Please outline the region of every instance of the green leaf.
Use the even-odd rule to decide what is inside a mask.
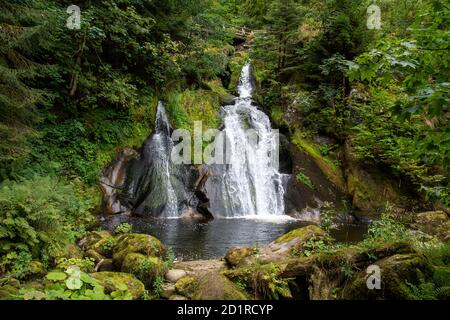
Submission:
[[[55,281],[61,281],[66,279],[67,277],[66,273],[62,272],[54,271],[53,272],[49,272],[46,277],[47,277],[48,280]]]

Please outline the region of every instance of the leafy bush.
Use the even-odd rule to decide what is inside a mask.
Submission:
[[[77,267],[81,270],[85,272],[94,272],[95,268],[95,263],[93,258],[88,258],[82,259],[72,258],[68,259],[66,258],[62,258],[57,261],[57,269],[66,270],[70,267],[72,266],[76,266]]]
[[[116,290],[107,295],[105,292],[105,288],[95,279],[86,273],[76,268],[68,268],[65,272],[55,271],[48,273],[47,279],[50,283],[46,287],[44,291],[33,289],[24,288],[19,291],[20,297],[26,300],[131,300],[132,298],[127,286],[123,284],[118,284]]]
[[[22,251],[28,252],[35,258],[41,259],[45,263],[49,263],[60,254],[64,245],[75,240],[83,235],[84,231],[83,222],[89,219],[88,211],[93,205],[90,199],[84,197],[75,190],[74,186],[51,177],[34,177],[33,179],[24,181],[20,183],[14,182],[5,182],[0,185],[0,254],[17,252],[19,257]]]

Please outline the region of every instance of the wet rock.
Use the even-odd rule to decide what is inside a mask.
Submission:
[[[129,253],[125,258],[122,265],[121,270],[123,272],[132,274],[138,279],[144,283],[147,288],[151,288],[156,277],[161,276],[164,272],[164,267],[162,262],[159,258],[150,256],[145,256],[139,253]]]
[[[117,238],[117,244],[114,249],[113,258],[114,266],[119,269],[120,269],[125,258],[128,254],[133,253],[139,253],[148,256],[160,257],[164,255],[165,251],[164,245],[156,238],[150,235],[142,234],[125,234]]]
[[[187,275],[186,271],[179,269],[171,269],[166,273],[165,277],[169,282],[176,283],[178,280]]]
[[[252,247],[234,247],[236,248],[231,248],[227,253],[225,257],[225,259],[230,266],[233,267],[239,266],[243,264],[244,259],[257,253],[256,249]]]
[[[143,296],[145,289],[144,284],[131,274],[124,273],[118,272],[98,272],[96,273],[92,273],[91,276],[99,281],[100,284],[105,287],[105,291],[108,293],[115,291],[121,285],[126,285],[134,300],[139,299]]]

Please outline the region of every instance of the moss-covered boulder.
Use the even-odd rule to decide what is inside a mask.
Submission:
[[[209,272],[198,276],[189,275],[182,278],[174,285],[177,293],[193,300],[244,300],[248,299],[248,296],[226,277],[220,273],[213,272]]]
[[[175,284],[175,288],[177,292],[181,295],[182,295],[191,299],[193,299],[195,295],[199,285],[199,282],[197,278],[193,276],[189,275],[187,275],[178,280]]]
[[[18,300],[19,289],[9,284],[5,285],[0,287],[0,300]]]
[[[75,244],[70,243],[65,245],[59,254],[58,253],[57,259],[63,258],[70,259],[74,258],[75,259],[82,259],[83,257],[83,253],[81,249]]]
[[[79,241],[78,244],[83,250],[87,251],[96,243],[102,239],[113,237],[112,236],[110,232],[105,230],[100,230],[102,231],[93,231],[89,232],[86,236]]]
[[[95,273],[92,273],[91,276],[99,281],[100,284],[105,287],[105,292],[110,293],[118,289],[120,286],[125,285],[132,296],[134,300],[139,299],[144,295],[145,289],[144,284],[140,281],[134,276],[130,274],[119,272],[99,272]]]
[[[446,242],[450,242],[450,220],[449,220],[445,223],[444,223],[437,228],[437,232],[436,235],[441,241]]]
[[[226,262],[232,267],[235,267],[240,265],[244,263],[244,259],[257,253],[256,249],[252,247],[234,247],[236,248],[232,248],[226,253],[225,258]]]
[[[162,257],[165,252],[165,248],[163,244],[156,238],[150,235],[144,234],[126,234],[117,238],[117,244],[114,249],[113,258],[114,266],[119,269],[122,267],[122,264],[126,256],[131,253],[139,253],[148,256],[158,257]]]
[[[330,243],[333,241],[326,232],[319,227],[314,225],[311,225],[293,230],[278,238],[267,246],[261,249],[257,259],[264,262],[274,261],[291,256],[300,256],[308,243],[311,247],[318,241],[325,243]]]
[[[110,236],[112,237],[106,237],[101,239],[91,246],[91,250],[95,251],[101,255],[108,258],[111,258],[115,247],[117,243],[117,241],[114,237]]]
[[[398,254],[373,262],[380,268],[381,274],[381,289],[368,289],[367,284],[367,278],[366,269],[354,275],[343,288],[340,298],[356,300],[377,299],[395,300],[412,298],[410,289],[407,283],[416,284],[420,284],[420,275],[431,275],[433,271],[431,266],[425,257],[415,253]]]
[[[42,262],[36,260],[32,260],[29,265],[29,269],[25,276],[25,278],[29,280],[30,279],[40,278],[44,277],[47,273],[47,271]]]
[[[85,256],[88,258],[92,258],[97,265],[101,260],[107,258],[105,257],[96,251],[92,249],[90,249],[85,252]]]
[[[152,288],[153,283],[156,277],[164,275],[165,271],[164,265],[160,259],[156,257],[149,256],[145,256],[139,253],[129,253],[125,258],[122,264],[121,271],[123,272],[132,274],[141,281],[142,281],[147,288]]]

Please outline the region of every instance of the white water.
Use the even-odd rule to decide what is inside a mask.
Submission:
[[[238,87],[239,95],[234,105],[225,106],[224,131],[227,143],[227,150],[228,164],[222,178],[223,201],[225,209],[225,217],[246,217],[259,218],[279,216],[284,214],[284,192],[283,181],[286,176],[278,172],[277,163],[273,162],[272,152],[279,152],[275,147],[278,143],[278,136],[272,131],[270,121],[267,115],[252,105],[252,94],[253,90],[249,63],[242,68],[240,83]],[[257,139],[248,139],[246,129],[253,129],[256,134]]]
[[[164,107],[161,101],[158,102],[155,127],[157,137],[159,138],[161,150],[160,156],[161,160],[161,166],[164,171],[162,176],[164,180],[163,187],[165,184],[167,192],[166,196],[167,198],[167,202],[162,213],[163,216],[167,218],[174,218],[178,217],[178,202],[176,194],[171,181],[170,162],[170,156],[173,146],[173,142],[170,137],[170,128],[166,112]]]

